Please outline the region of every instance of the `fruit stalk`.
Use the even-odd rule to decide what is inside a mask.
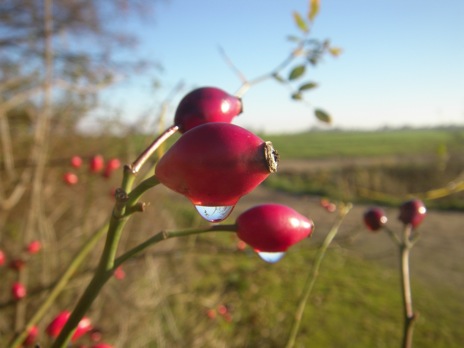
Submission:
[[[166,141],[169,137],[177,132],[179,128],[177,125],[172,125],[174,126],[169,127],[154,140],[139,156],[130,166],[130,170],[131,170],[133,174],[137,174],[143,165],[153,154],[164,141]]]
[[[410,243],[410,239],[412,228],[411,224],[405,224],[402,237],[403,237],[400,247],[400,268],[402,292],[403,303],[404,323],[402,344],[402,348],[412,348],[413,332],[413,327],[416,317],[416,316],[413,310],[410,277],[409,257],[412,244]]]
[[[302,294],[295,313],[293,322],[285,348],[291,348],[295,346],[296,340],[301,323],[305,307],[313,288],[318,275],[321,264],[328,248],[335,237],[344,219],[351,209],[353,205],[347,204],[341,208],[337,219],[325,238],[322,245],[319,250],[317,257],[312,269],[308,275],[304,285]]]

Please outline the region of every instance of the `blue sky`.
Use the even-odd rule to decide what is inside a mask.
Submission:
[[[321,0],[321,10],[312,29],[312,38],[330,39],[333,45],[343,48],[343,54],[337,58],[328,56],[319,65],[308,72],[307,78],[317,82],[319,87],[306,95],[308,100],[314,107],[322,107],[334,117],[333,127],[371,129],[385,126],[398,127],[403,126],[464,125],[464,1],[460,0],[374,0]],[[162,88],[153,94],[145,80],[116,89],[114,93],[124,110],[124,118],[130,121],[148,107],[157,105],[180,80],[187,87],[175,98],[167,120],[172,121],[176,101],[189,90],[198,86],[213,85],[234,93],[242,84],[219,53],[218,46],[222,46],[233,62],[250,79],[270,71],[288,55],[292,47],[286,36],[299,33],[292,17],[292,11],[307,12],[307,0],[194,0],[172,0],[158,3],[153,15],[142,22],[125,24],[142,33],[136,55],[158,61],[164,66],[160,76]],[[245,111],[234,123],[256,130],[272,132],[291,132],[307,130],[318,123],[312,115],[312,109],[289,98],[287,90],[273,80],[252,87],[243,99]]]

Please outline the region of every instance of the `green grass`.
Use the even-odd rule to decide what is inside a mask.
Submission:
[[[229,236],[204,236],[196,239],[196,248],[185,256],[183,265],[190,268],[187,289],[195,298],[186,306],[174,305],[175,313],[179,315],[177,323],[185,334],[185,344],[191,344],[199,332],[215,337],[218,346],[235,347],[284,347],[299,296],[305,279],[312,266],[317,249],[309,240],[294,248],[278,264],[265,264],[250,249],[243,252],[233,251],[233,242]],[[399,280],[396,270],[384,268],[338,249],[331,249],[322,263],[321,272],[304,314],[297,347],[399,347],[402,329],[402,307]],[[415,326],[414,343],[416,347],[460,347],[464,339],[461,323],[464,312],[463,298],[440,284],[425,284],[413,279],[413,297],[415,308],[421,314]],[[227,323],[220,318],[212,320],[205,316],[205,303],[223,303],[228,305],[232,314],[232,323]]]
[[[283,158],[319,158],[342,157],[363,157],[397,155],[436,154],[445,146],[449,151],[464,146],[464,128],[454,129],[418,129],[375,131],[317,131],[285,135],[271,134],[262,136],[265,140],[270,140]]]

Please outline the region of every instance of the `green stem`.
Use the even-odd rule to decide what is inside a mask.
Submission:
[[[413,327],[416,317],[413,310],[410,277],[409,257],[412,244],[410,243],[410,239],[412,228],[410,224],[406,224],[403,231],[403,239],[400,248],[400,271],[402,292],[404,321],[403,331],[402,348],[411,348],[413,339]]]
[[[340,226],[351,208],[351,203],[341,208],[338,218],[334,223],[324,240],[322,245],[319,250],[317,257],[312,269],[308,275],[303,288],[303,292],[297,307],[287,343],[285,347],[290,348],[294,347],[302,319],[305,307],[313,288],[319,273],[320,266],[328,248],[338,232]]]
[[[174,231],[163,231],[159,232],[147,240],[120,256],[115,260],[114,267],[115,268],[119,266],[127,260],[149,247],[160,242],[171,238],[182,237],[199,234],[213,232],[236,232],[236,225],[231,224],[229,225],[212,225],[205,228],[189,229]]]
[[[28,321],[23,330],[14,340],[10,345],[10,348],[15,348],[20,347],[27,336],[29,329],[40,321],[47,312],[61,292],[63,291],[71,278],[74,275],[78,268],[87,257],[90,252],[95,246],[98,241],[104,234],[108,227],[107,223],[95,232],[92,235],[74,257],[69,265],[58,281],[54,286],[46,299],[36,311],[32,318]]]

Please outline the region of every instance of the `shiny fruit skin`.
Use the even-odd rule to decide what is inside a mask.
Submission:
[[[199,125],[211,122],[223,122],[230,123],[233,118],[242,112],[242,103],[241,99],[230,94],[218,88],[212,87],[202,87],[196,89],[185,95],[179,103],[175,113],[174,124],[179,127],[179,131],[183,133]]]
[[[379,230],[386,224],[387,220],[384,210],[378,207],[373,207],[371,208],[370,208],[365,212],[363,216],[364,222],[366,226],[369,230],[374,232]]]
[[[422,222],[426,215],[426,208],[424,204],[421,200],[415,199],[407,201],[402,204],[399,209],[400,213],[398,219],[405,224],[410,224],[412,228],[417,228]]]
[[[236,221],[237,231],[238,237],[255,249],[264,252],[284,252],[291,246],[310,236],[314,228],[314,224],[311,220],[300,214],[291,208],[280,204],[262,204],[249,209],[239,215]]]
[[[173,190],[184,195],[191,200],[193,204],[204,206],[233,206],[244,195],[250,192],[264,180],[272,172],[266,158],[265,149],[271,143],[266,143],[254,134],[238,126],[226,123],[209,123],[196,127],[182,135],[179,139],[164,155],[159,161],[155,170],[155,175],[161,183]]]

